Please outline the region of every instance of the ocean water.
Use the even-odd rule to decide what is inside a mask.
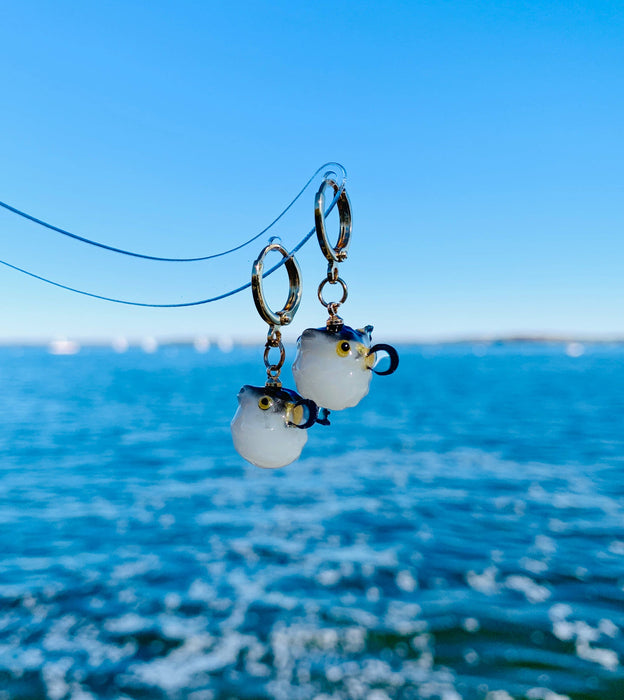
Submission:
[[[74,356],[53,356],[40,349],[0,349],[0,700],[180,699],[377,700],[395,699],[573,700],[624,699],[624,347],[587,346],[579,357],[569,357],[563,345],[458,346],[402,347],[400,371],[390,377],[374,377],[370,395],[356,408],[332,415],[332,427],[312,429],[301,460],[279,471],[264,471],[244,463],[231,447],[229,427],[240,385],[263,382],[261,348],[197,353],[191,348],[162,348],[153,354],[87,349]]]

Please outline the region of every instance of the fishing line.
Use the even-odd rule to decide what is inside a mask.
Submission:
[[[214,297],[189,302],[160,304],[138,302],[100,295],[71,287],[36,274],[7,262],[0,259],[0,264],[38,280],[59,288],[85,296],[115,303],[133,306],[156,308],[176,308],[196,306],[218,301],[238,293],[251,287],[251,281],[237,288]],[[289,257],[284,258],[273,267],[263,274],[263,278],[267,277],[286,263],[295,253],[299,251],[316,232],[314,228],[291,250]],[[332,204],[327,210],[328,214],[333,208]]]
[[[197,257],[178,258],[154,256],[127,250],[108,245],[68,231],[47,222],[1,201],[0,206],[10,212],[55,232],[89,245],[124,255],[148,260],[166,262],[196,262],[209,260],[227,255],[243,248],[259,238],[270,230],[292,207],[296,203],[318,174],[326,168],[330,168],[324,175],[332,174],[341,179],[340,188],[344,188],[347,175],[345,168],[341,164],[334,162],[328,162],[318,168],[295,197],[277,217],[267,226],[257,234],[240,244],[225,251]],[[330,169],[334,166],[338,169],[339,173]]]
[[[342,180],[336,193],[325,212],[326,216],[334,209],[344,189],[346,180],[346,170],[338,163],[329,162],[318,168],[302,189],[281,213],[262,231],[243,243],[229,250],[206,256],[191,258],[170,258],[151,256],[120,249],[85,238],[61,229],[1,202],[0,205],[9,211],[57,232],[84,243],[128,256],[162,262],[198,262],[225,256],[248,245],[270,230],[291,208],[313,181],[316,176],[327,167],[336,166],[341,171]],[[74,293],[109,302],[131,306],[157,308],[177,308],[197,306],[221,300],[241,292],[251,287],[251,282],[213,297],[187,302],[160,304],[139,302],[101,295],[72,287],[39,275],[30,271],[0,259],[0,264],[30,277],[51,285]],[[262,275],[266,278],[282,266],[309,241],[316,232],[316,228],[312,228],[290,252],[289,256],[284,258]],[[324,177],[337,173],[331,169],[324,173]]]

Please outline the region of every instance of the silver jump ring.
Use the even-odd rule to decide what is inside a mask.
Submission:
[[[269,358],[270,351],[272,348],[272,346],[265,346],[264,355],[264,363],[267,370],[271,370],[279,372],[284,363],[285,359],[285,350],[282,344],[280,342],[279,346],[276,346],[280,353],[280,357],[278,363],[272,363]]]
[[[327,237],[325,222],[325,190],[329,187],[333,188],[334,195],[338,193],[340,187],[332,178],[326,178],[321,185],[316,195],[315,202],[315,224],[317,236],[323,254],[329,262],[341,262],[346,259],[352,231],[352,218],[350,201],[345,188],[341,190],[337,203],[339,218],[339,236],[335,247],[332,247]]]
[[[284,247],[277,243],[272,243],[265,247],[253,264],[251,283],[254,302],[260,316],[269,324],[273,326],[281,326],[289,324],[295,316],[301,301],[302,292],[301,285],[301,271],[296,260]],[[284,264],[288,273],[289,283],[289,294],[284,308],[277,312],[271,310],[264,297],[262,285],[262,276],[264,264],[264,259],[267,253],[274,250],[279,251],[286,260]]]
[[[347,286],[342,278],[338,277],[336,281],[332,282],[327,278],[322,281],[319,286],[318,291],[318,296],[319,300],[323,306],[327,307],[331,304],[335,304],[339,305],[344,303],[346,300],[348,295]],[[339,302],[327,302],[323,297],[323,288],[327,283],[334,284],[340,284],[342,288],[343,292],[342,297]]]

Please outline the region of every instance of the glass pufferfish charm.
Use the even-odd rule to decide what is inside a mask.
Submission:
[[[371,347],[373,326],[369,325],[357,330],[345,325],[331,327],[329,324],[327,328],[314,329],[310,328],[305,330],[298,340],[296,357],[292,369],[297,389],[305,397],[311,399],[320,407],[332,410],[340,410],[357,405],[362,398],[367,395],[373,372],[382,375],[391,374],[398,368],[398,352],[391,345],[379,344]],[[390,360],[390,367],[383,372],[374,369],[377,358],[377,351],[388,353]]]
[[[231,432],[235,448],[244,459],[259,467],[273,469],[285,466],[298,458],[307,440],[307,429],[316,422],[319,410],[313,401],[300,396],[294,391],[277,386],[260,387],[244,385],[238,393],[238,408],[231,423]]]

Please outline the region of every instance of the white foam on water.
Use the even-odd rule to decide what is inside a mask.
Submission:
[[[342,578],[342,575],[339,569],[325,569],[321,571],[316,575],[317,581],[322,585],[328,587],[335,586],[339,583]]]
[[[215,694],[213,691],[204,689],[189,693],[186,700],[214,700]]]
[[[469,570],[466,575],[466,581],[470,587],[479,592],[490,596],[496,594],[499,590],[500,586],[496,579],[498,572],[498,568],[492,565],[488,567],[480,574],[479,574],[472,570]]]
[[[548,563],[544,561],[535,559],[528,557],[524,557],[520,559],[520,565],[525,569],[530,572],[534,574],[541,574],[545,573],[548,569]]]
[[[576,652],[579,658],[596,663],[605,668],[612,671],[616,669],[619,665],[619,659],[617,654],[614,650],[605,648],[593,647],[588,642],[581,639],[577,639],[576,644]]]
[[[396,582],[398,587],[402,590],[406,592],[413,592],[417,588],[418,584],[417,579],[413,576],[411,572],[407,570],[402,570],[397,573],[396,578]]]
[[[202,579],[195,579],[189,587],[188,596],[191,600],[208,602],[214,600],[217,596],[216,590]]]
[[[535,687],[529,689],[526,694],[527,700],[570,700],[569,696],[560,694],[546,688],[539,687]]]
[[[572,614],[572,609],[570,605],[566,603],[557,603],[550,608],[548,614],[550,619],[554,622],[562,620],[566,618]]]
[[[113,569],[111,576],[112,579],[124,580],[139,577],[151,571],[156,571],[162,568],[162,564],[160,558],[154,554],[146,554],[144,555],[138,555],[135,560],[119,564]]]
[[[466,631],[471,633],[478,632],[481,626],[479,620],[475,618],[470,617],[466,618],[462,621],[462,626]]]
[[[389,601],[386,613],[383,618],[383,624],[389,629],[395,631],[399,634],[406,637],[423,632],[427,627],[426,621],[421,618],[422,610],[419,604],[399,601]]]
[[[48,557],[19,557],[7,563],[10,565],[16,567],[19,569],[26,571],[37,571],[50,569],[54,561]]]
[[[538,550],[544,554],[552,554],[556,552],[557,548],[555,540],[553,538],[543,534],[535,536],[535,546]]]
[[[192,688],[206,674],[217,671],[235,663],[241,650],[254,643],[254,638],[237,633],[229,633],[217,640],[209,635],[199,635],[187,638],[182,646],[170,652],[167,656],[143,663],[132,664],[129,669],[129,676],[146,685],[168,691],[183,691]]]
[[[469,488],[438,487],[434,479],[464,479],[476,489],[479,478],[494,479],[493,494],[517,481],[525,496],[528,488],[515,463],[477,455],[395,455],[389,450],[360,455],[301,462],[295,478],[286,477],[270,486],[253,476],[246,480],[209,478],[182,484],[171,475],[155,484],[130,481],[124,496],[133,499],[120,510],[129,513],[127,532],[117,540],[134,542],[134,527],[141,518],[158,534],[148,549],[142,544],[103,550],[104,554],[64,554],[51,560],[64,583],[47,600],[37,587],[45,572],[34,560],[22,584],[0,587],[10,597],[19,598],[15,610],[0,618],[5,630],[23,622],[23,629],[9,647],[0,647],[1,667],[17,674],[71,657],[75,664],[64,673],[47,669],[50,682],[67,691],[61,700],[81,700],[90,670],[120,663],[122,678],[146,695],[208,699],[212,673],[225,676],[244,687],[250,682],[280,700],[300,700],[318,697],[370,700],[375,693],[392,698],[409,689],[415,697],[457,699],[462,688],[476,689],[471,674],[439,668],[443,655],[448,666],[479,663],[486,692],[516,693],[500,676],[487,677],[493,664],[504,671],[505,657],[495,649],[489,662],[477,636],[448,655],[444,631],[490,634],[490,615],[508,623],[512,634],[519,630],[531,653],[539,653],[544,637],[523,634],[550,618],[558,654],[568,654],[558,671],[568,683],[578,671],[569,667],[569,642],[573,644],[582,673],[590,662],[599,681],[619,668],[619,614],[609,621],[609,608],[576,607],[591,623],[574,619],[572,606],[559,602],[548,609],[550,599],[575,600],[580,584],[569,576],[563,589],[556,582],[562,563],[575,562],[576,532],[588,515],[566,512],[566,536],[537,534],[530,508],[517,507],[522,498],[489,496],[478,502],[474,524],[482,532],[504,521],[504,528],[484,544],[472,540],[460,523],[424,515],[436,498],[463,514],[473,498]],[[215,506],[197,519],[180,507],[166,534],[158,525],[175,500],[191,497]],[[109,533],[116,506],[113,497],[75,508],[78,514],[98,518]],[[547,491],[534,490],[539,507],[602,508],[600,499],[562,499],[551,505]],[[152,631],[145,647],[118,642],[114,635],[130,635],[146,630]],[[397,468],[405,471],[408,491],[395,488],[387,477]],[[360,497],[360,493],[383,483],[390,489],[383,497]],[[196,542],[182,544],[176,538],[186,526],[199,535]],[[617,539],[609,547],[608,565],[615,569],[621,543]],[[34,621],[46,618],[47,631],[31,642]],[[500,534],[511,522],[517,535],[509,547]],[[421,482],[422,464],[432,464],[434,483]],[[273,506],[275,484],[285,492],[282,504]],[[561,483],[582,491],[582,483],[563,476]],[[314,669],[326,669],[327,685],[320,685]],[[379,633],[395,640],[378,649]],[[90,615],[88,601],[98,600],[97,614]],[[165,578],[181,562],[179,578]],[[254,636],[242,632],[264,623]],[[614,536],[611,532],[599,546],[605,549]],[[587,560],[588,582],[595,572]],[[390,531],[396,511],[397,534]],[[335,496],[322,480],[338,488]],[[548,684],[536,674],[533,683]],[[169,639],[181,645],[171,651]],[[466,556],[454,560],[455,550]],[[85,586],[93,577],[99,584]]]
[[[202,615],[195,617],[179,617],[175,615],[163,613],[158,616],[158,625],[163,636],[169,639],[178,640],[182,640],[192,637],[200,638],[206,642],[213,637],[206,631],[209,625],[209,619]],[[214,641],[218,644],[218,638],[214,637]]]
[[[152,623],[148,618],[139,615],[133,612],[129,612],[118,618],[110,618],[104,621],[104,628],[109,632],[125,634],[134,634],[149,629]]]
[[[609,637],[614,638],[618,635],[620,630],[617,625],[615,625],[612,620],[602,618],[599,622],[598,628],[601,634],[603,634]]]
[[[83,688],[79,683],[73,682],[70,688],[69,700],[98,700],[98,698]]]
[[[551,595],[551,591],[546,587],[538,584],[529,577],[521,575],[510,575],[505,580],[505,585],[508,589],[517,591],[525,595],[526,599],[532,604],[545,602]]]
[[[62,700],[66,697],[70,690],[70,686],[66,681],[66,675],[73,664],[73,660],[68,657],[63,657],[57,661],[45,663],[42,669],[42,677],[49,700]]]
[[[489,691],[485,697],[485,700],[513,700],[515,699],[504,690],[492,690],[494,691]]]
[[[619,555],[624,555],[624,541],[614,540],[609,546],[609,552]]]
[[[620,665],[619,656],[615,650],[593,646],[591,645],[599,640],[602,635],[612,637],[618,634],[618,628],[612,621],[602,618],[596,628],[592,627],[583,620],[571,621],[567,619],[572,613],[571,607],[564,604],[558,604],[551,609],[549,614],[553,625],[553,634],[562,641],[574,641],[577,656],[582,659],[599,665],[607,670],[614,671]]]

